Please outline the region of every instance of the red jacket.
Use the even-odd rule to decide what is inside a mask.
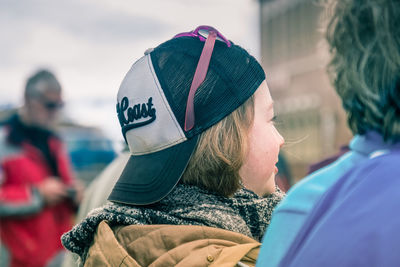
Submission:
[[[60,240],[61,235],[72,227],[73,219],[73,206],[69,200],[50,207],[44,205],[38,192],[34,189],[37,184],[53,175],[50,167],[41,151],[27,142],[22,142],[20,146],[14,146],[7,143],[7,128],[3,126],[0,130],[0,233],[1,241],[7,248],[11,255],[11,266],[21,266],[28,267],[45,266],[50,259],[63,249]],[[71,184],[73,180],[70,171],[69,162],[60,140],[54,136],[48,139],[49,150],[54,157],[60,179],[66,184]],[[7,208],[12,207],[11,211],[16,213],[7,213]]]

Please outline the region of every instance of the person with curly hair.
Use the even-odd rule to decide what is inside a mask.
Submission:
[[[340,0],[328,2],[329,19],[326,29],[326,36],[332,55],[328,70],[335,88],[343,103],[347,116],[349,126],[355,136],[350,143],[350,151],[331,164],[309,175],[290,190],[286,198],[275,210],[269,227],[264,239],[258,262],[259,266],[395,266],[400,264],[399,254],[393,251],[400,246],[400,237],[397,229],[400,224],[400,220],[393,213],[395,204],[400,202],[398,191],[400,187],[399,178],[400,118],[400,0]]]

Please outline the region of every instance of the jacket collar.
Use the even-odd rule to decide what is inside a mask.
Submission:
[[[90,266],[102,264],[109,266],[183,266],[208,266],[212,263],[215,266],[235,266],[241,260],[247,260],[250,265],[254,266],[259,251],[260,243],[253,239],[242,234],[216,228],[203,226],[183,225],[141,225],[119,226],[111,228],[106,221],[102,221],[97,228],[93,243],[89,251],[85,264]]]
[[[357,135],[351,140],[350,145],[351,150],[355,151],[364,155],[369,156],[375,152],[380,151],[389,151],[391,150],[400,148],[400,142],[395,143],[389,142],[385,142],[381,134],[375,131],[370,131],[363,135]]]

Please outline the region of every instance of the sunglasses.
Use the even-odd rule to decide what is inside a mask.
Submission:
[[[194,103],[194,97],[196,92],[199,87],[203,82],[206,76],[215,43],[216,40],[226,43],[227,47],[231,47],[231,43],[220,33],[214,28],[210,26],[199,26],[194,30],[190,32],[186,32],[175,35],[173,38],[186,37],[191,37],[198,38],[205,43],[198,62],[192,83],[190,89],[186,107],[185,118],[184,130],[187,131],[191,130],[195,126]]]
[[[51,101],[43,101],[42,103],[43,105],[46,109],[51,111],[61,109],[64,105],[64,103],[60,101],[61,102]]]
[[[196,37],[200,39],[200,41],[201,41],[205,42],[209,36],[210,34],[210,32],[215,32],[217,36],[216,39],[218,40],[226,43],[229,48],[231,45],[230,41],[228,40],[220,33],[214,28],[210,26],[203,26],[205,25],[197,27],[195,30],[194,30],[190,32],[186,32],[175,35],[173,38],[184,37]]]

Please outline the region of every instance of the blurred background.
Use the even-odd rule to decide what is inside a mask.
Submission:
[[[322,41],[323,36],[319,29],[323,7],[314,0],[151,0],[144,1],[134,0],[78,0],[62,1],[40,0],[0,0],[0,120],[22,104],[22,93],[27,77],[40,68],[48,68],[56,74],[62,85],[66,105],[62,113],[60,132],[66,142],[77,176],[87,184],[120,152],[123,146],[123,141],[115,110],[116,94],[123,77],[135,60],[142,56],[147,48],[154,47],[178,33],[191,30],[200,25],[211,25],[246,49],[260,61],[265,69],[278,117],[278,127],[287,141],[282,151],[280,172],[286,177],[286,186],[293,184],[307,173],[310,165],[338,152],[341,146],[347,144],[351,136],[347,129],[340,102],[330,84],[325,69],[329,57]]]

